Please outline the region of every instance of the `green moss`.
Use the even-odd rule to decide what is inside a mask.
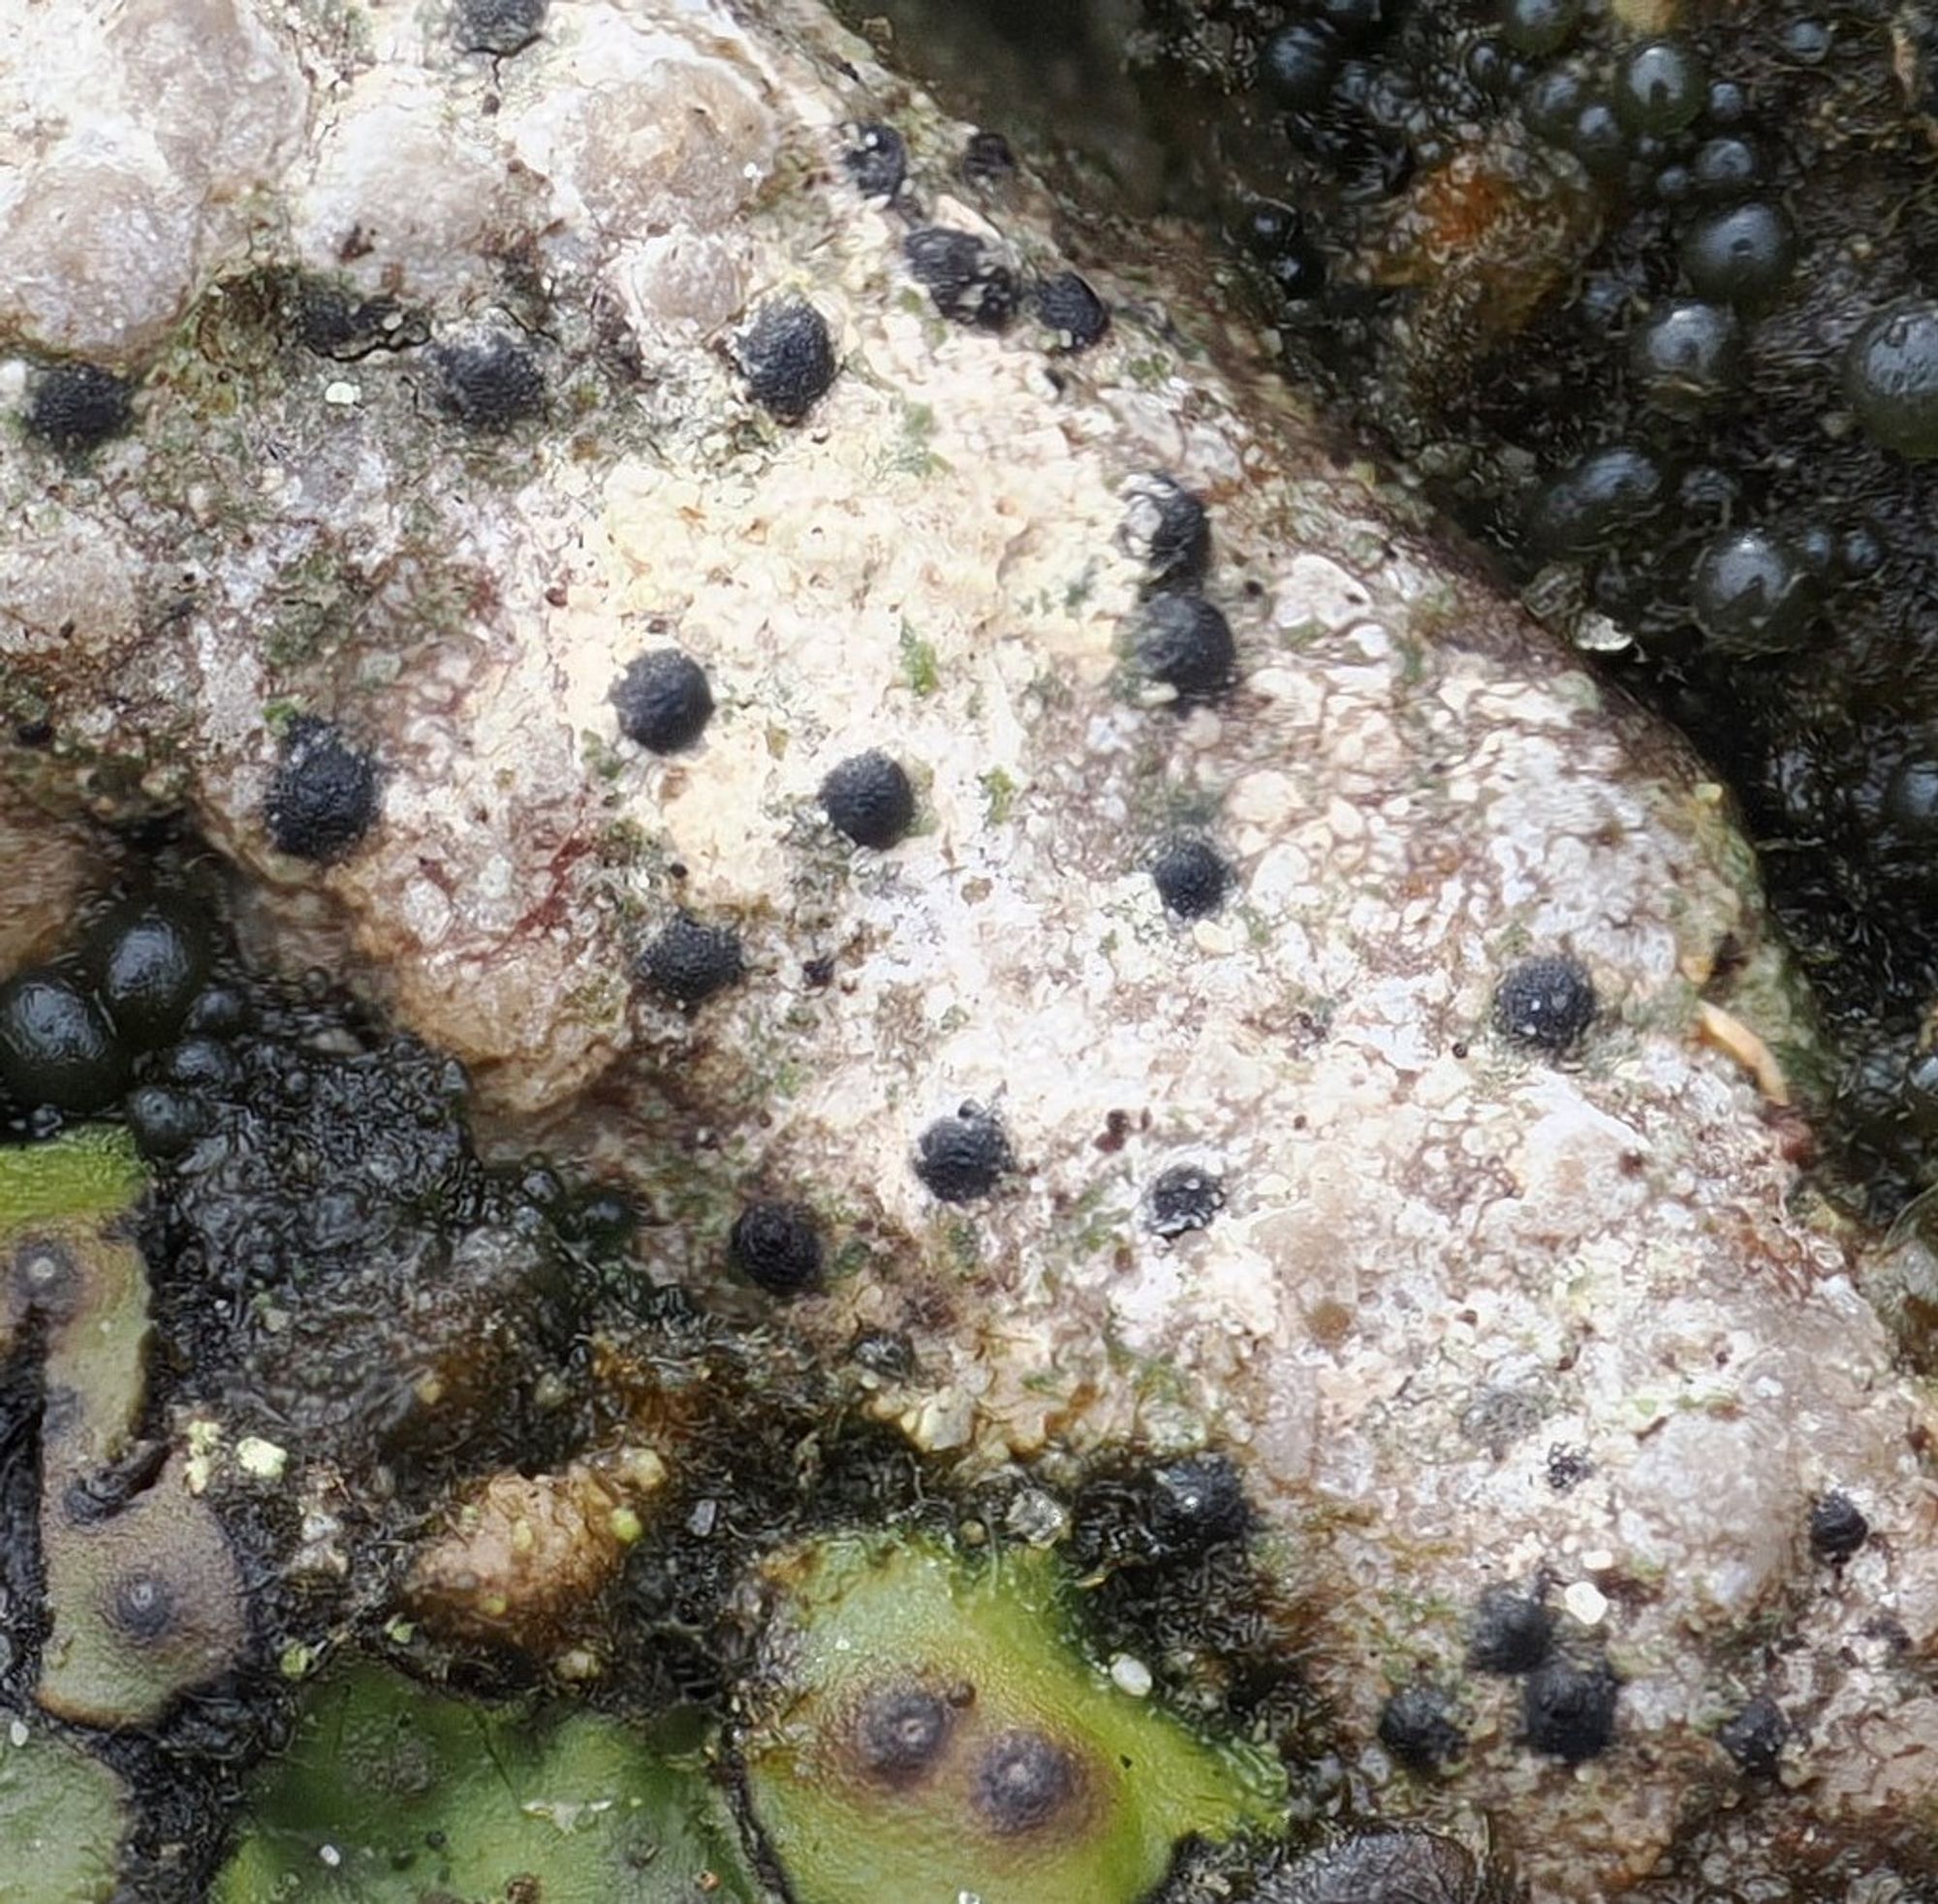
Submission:
[[[490,1710],[434,1693],[383,1668],[361,1662],[331,1671],[311,1690],[289,1753],[258,1778],[237,1845],[211,1890],[211,1904],[261,1904],[280,1898],[355,1900],[355,1904],[422,1904],[430,1897],[479,1899],[529,1893],[552,1904],[756,1904],[768,1896],[743,1859],[722,1789],[707,1775],[704,1735],[675,1718],[644,1733],[586,1712],[563,1716],[527,1704]]]
[[[899,641],[905,678],[909,686],[918,696],[926,697],[933,694],[940,685],[936,652],[931,644],[918,636],[915,630],[904,620],[901,627]]]
[[[1050,1899],[1133,1904],[1160,1882],[1185,1837],[1220,1838],[1282,1824],[1283,1775],[1275,1761],[1244,1748],[1208,1744],[1149,1701],[1123,1694],[1080,1650],[1067,1617],[1063,1570],[1053,1555],[1034,1550],[962,1557],[940,1545],[854,1538],[824,1541],[769,1563],[780,1600],[766,1650],[767,1701],[743,1741],[750,1805],[798,1904],[859,1904],[859,1900],[974,1896],[983,1904],[1045,1904]]]
[[[125,1130],[101,1128],[77,1132],[52,1142],[17,1148],[0,1148],[0,1236],[25,1224],[117,1213],[131,1203],[145,1180],[131,1139]]]
[[[109,1767],[14,1715],[0,1713],[0,1844],[7,1854],[0,1861],[0,1904],[106,1904],[118,1893],[116,1878],[121,1845],[129,1824],[122,1783]]]

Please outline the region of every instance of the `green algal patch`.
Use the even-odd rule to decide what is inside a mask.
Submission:
[[[936,651],[928,641],[922,639],[904,618],[900,627],[899,645],[905,681],[914,693],[924,698],[935,693],[939,685],[939,674]]]

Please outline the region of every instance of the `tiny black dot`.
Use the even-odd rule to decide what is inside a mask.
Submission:
[[[445,347],[435,358],[443,378],[442,403],[467,428],[485,433],[501,432],[543,412],[546,392],[545,378],[535,354],[526,346],[501,334],[476,342]]]
[[[1743,1772],[1752,1774],[1766,1773],[1774,1768],[1790,1732],[1788,1721],[1773,1701],[1764,1695],[1753,1696],[1717,1732],[1718,1742]]]
[[[651,650],[633,661],[612,687],[609,697],[615,709],[622,734],[637,744],[654,753],[675,752],[694,744],[706,726],[715,706],[706,674],[698,662],[675,647]]]
[[[1150,1192],[1150,1228],[1161,1236],[1173,1237],[1207,1227],[1226,1202],[1222,1178],[1193,1164],[1172,1166],[1157,1178]]]
[[[739,936],[732,927],[707,925],[686,914],[679,914],[648,945],[639,958],[638,974],[656,989],[682,1006],[694,1007],[739,981],[745,972]]]
[[[1554,1627],[1553,1615],[1537,1600],[1511,1587],[1497,1584],[1483,1590],[1470,1629],[1467,1662],[1475,1670],[1507,1675],[1528,1672],[1541,1665],[1549,1652]]]
[[[361,840],[376,820],[380,805],[380,782],[372,757],[350,744],[336,725],[306,714],[291,722],[285,736],[282,758],[265,797],[265,816],[271,842],[283,854],[321,862],[336,859]]]
[[[865,1772],[882,1783],[901,1787],[915,1784],[933,1768],[948,1743],[955,1722],[955,1712],[947,1700],[926,1688],[907,1686],[876,1690],[864,1699],[855,1716],[854,1736],[857,1755]]]
[[[1550,955],[1527,959],[1512,968],[1501,980],[1494,995],[1493,1015],[1497,1030],[1516,1041],[1554,1053],[1565,1052],[1579,1042],[1594,1021],[1599,1004],[1587,968],[1572,956]]]
[[[802,418],[832,385],[838,367],[827,323],[817,308],[797,297],[773,298],[762,306],[751,323],[735,340],[734,353],[754,399],[782,421],[797,421]]]
[[[962,1204],[989,1195],[1002,1175],[1015,1167],[1005,1131],[994,1115],[972,1104],[931,1123],[919,1138],[915,1169],[918,1178],[941,1202]]]
[[[1813,1503],[1809,1514],[1808,1528],[1811,1550],[1821,1560],[1834,1564],[1845,1562],[1863,1545],[1869,1535],[1869,1521],[1848,1495],[1839,1489],[1825,1494]]]
[[[1619,1683],[1606,1660],[1576,1661],[1555,1656],[1534,1670],[1523,1683],[1523,1711],[1526,1741],[1536,1750],[1575,1764],[1599,1755],[1612,1742]]]
[[[905,141],[892,127],[879,123],[865,123],[856,128],[854,142],[843,155],[844,164],[858,190],[865,197],[891,201],[898,195],[906,178],[907,155]]]
[[[1174,690],[1180,702],[1188,703],[1213,698],[1232,685],[1235,671],[1235,647],[1230,625],[1221,610],[1198,594],[1162,593],[1143,605],[1135,631],[1136,656],[1146,676]]]
[[[78,362],[55,365],[40,377],[24,419],[28,432],[57,449],[72,452],[89,450],[125,429],[132,419],[133,387],[127,381],[96,365]]]
[[[1099,342],[1110,327],[1110,310],[1088,282],[1074,271],[1063,271],[1042,282],[1035,290],[1033,303],[1038,320],[1057,337],[1056,349],[1066,353],[1081,352]]]
[[[839,763],[823,780],[819,797],[830,824],[856,844],[877,850],[891,849],[906,835],[915,818],[915,796],[908,775],[899,764],[879,750],[871,750]]]
[[[1445,1693],[1426,1684],[1404,1686],[1390,1697],[1382,1710],[1378,1726],[1379,1740],[1394,1761],[1415,1770],[1433,1771],[1460,1756],[1465,1747],[1465,1734]]]
[[[974,1806],[986,1826],[997,1836],[1014,1836],[1036,1830],[1052,1821],[1073,1796],[1078,1784],[1078,1765],[1060,1744],[1037,1732],[1019,1729],[1001,1734],[989,1744],[978,1765],[973,1788]]]
[[[1151,876],[1166,909],[1182,919],[1193,920],[1207,917],[1219,911],[1231,885],[1231,872],[1220,856],[1208,843],[1198,839],[1181,839],[1168,844],[1151,863]]]
[[[813,1213],[803,1203],[764,1202],[749,1204],[736,1219],[730,1233],[730,1254],[736,1268],[765,1293],[781,1297],[797,1296],[819,1284],[823,1264],[822,1242]]]
[[[984,329],[1002,329],[1016,314],[1020,297],[1016,275],[974,234],[931,225],[909,234],[903,244],[904,256],[915,278],[926,289],[938,312],[953,321]]]

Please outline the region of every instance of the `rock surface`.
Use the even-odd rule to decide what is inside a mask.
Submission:
[[[543,1139],[649,1199],[654,1269],[729,1299],[727,1229],[747,1200],[804,1200],[828,1239],[826,1286],[791,1304],[791,1326],[833,1351],[864,1327],[906,1333],[917,1372],[873,1398],[921,1447],[974,1466],[1119,1444],[1230,1449],[1311,1622],[1302,1637],[1360,1777],[1391,1815],[1490,1823],[1541,1899],[1617,1897],[1671,1865],[1737,1783],[1715,1731],[1766,1689],[1797,1729],[1782,1776],[1826,1859],[1849,1843],[1930,1860],[1938,1603],[1926,1401],[1852,1283],[1857,1245],[1797,1193],[1800,1125],[1779,1103],[1782,1049],[1809,1041],[1717,789],[1436,544],[1416,510],[1263,376],[1203,259],[1179,237],[1122,239],[1117,269],[1059,250],[1057,209],[1021,174],[971,187],[955,169],[965,136],[807,4],[559,6],[515,57],[461,53],[441,12],[283,13],[214,3],[193,37],[61,0],[5,28],[62,121],[5,114],[0,387],[23,403],[52,358],[79,354],[141,375],[132,429],[86,455],[0,444],[0,702],[55,727],[54,747],[6,757],[41,801],[135,813],[178,801],[251,879],[254,934],[278,958],[352,969],[417,1032],[466,1061],[509,1145]],[[1235,633],[1236,682],[1178,698],[1141,673],[1134,650],[1149,569],[1123,534],[1129,494],[1159,469],[1210,503],[1209,600]],[[1530,1748],[1515,1684],[1462,1673],[1470,1608],[1500,1583],[1539,1585],[1581,1655],[1620,1679],[1612,1746],[1577,1766]],[[299,715],[328,721],[374,769],[375,811],[328,856],[278,853],[265,812]],[[731,342],[764,298],[786,294],[826,321],[839,371],[799,422],[779,423],[750,396]],[[610,691],[640,653],[672,644],[704,669],[715,710],[691,747],[656,754],[621,737]],[[1461,1682],[1470,1749],[1451,1778],[1406,1784],[1373,1743],[1387,1692],[1421,1671]],[[876,747],[907,767],[919,799],[915,833],[882,854],[839,838],[817,798],[830,767]],[[1557,1050],[1496,1028],[1493,990],[1519,959],[1579,959],[1599,1005],[1585,1035]],[[680,915],[737,935],[740,974],[683,1003],[632,977],[644,945]],[[1071,357],[1005,293],[1076,265],[1113,308],[1107,338]],[[914,1168],[923,1132],[969,1104],[1001,1132],[988,1183],[943,1195]],[[1167,911],[1150,865],[1180,836],[1210,842],[1232,883],[1203,918]],[[909,193],[864,200],[842,161],[859,122],[882,119],[910,142]],[[917,281],[902,242],[937,223],[981,240],[971,297]],[[1808,1546],[1810,1504],[1832,1487],[1859,1502],[1873,1537],[1834,1573]],[[1220,1181],[1206,1226],[1163,1235],[1148,1194],[1177,1165]]]

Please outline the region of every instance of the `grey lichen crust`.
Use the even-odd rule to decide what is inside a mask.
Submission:
[[[1053,206],[1017,174],[991,216],[953,169],[964,136],[804,1],[555,5],[516,55],[466,52],[438,10],[169,6],[164,30],[102,32],[82,0],[56,0],[4,25],[61,86],[59,124],[0,113],[0,384],[20,408],[52,359],[80,356],[141,378],[131,428],[82,455],[13,433],[0,448],[0,702],[53,727],[53,745],[9,756],[42,800],[114,813],[177,800],[256,881],[253,928],[280,958],[344,966],[473,1072],[512,1148],[531,1136],[638,1187],[663,1214],[660,1272],[724,1292],[732,1217],[757,1197],[808,1202],[828,1234],[827,1273],[787,1313],[832,1353],[863,1327],[906,1332],[918,1373],[871,1396],[921,1447],[974,1462],[1216,1439],[1240,1461],[1277,1561],[1310,1600],[1314,1672],[1375,1780],[1383,1699],[1417,1672],[1462,1675],[1468,1612],[1487,1585],[1539,1583],[1579,1653],[1619,1681],[1612,1745],[1571,1768],[1508,1680],[1466,1679],[1467,1753],[1443,1782],[1389,1789],[1394,1814],[1486,1815],[1542,1899],[1610,1897],[1644,1880],[1735,1777],[1713,1733],[1764,1691],[1797,1727],[1782,1774],[1827,1842],[1920,1841],[1938,1773],[1938,1553],[1930,1543],[1929,1409],[1851,1282],[1854,1243],[1800,1206],[1780,1055],[1808,1042],[1717,789],[1433,545],[1416,515],[1249,366],[1257,351],[1182,238],[1123,243],[1136,267],[1081,269],[1114,313],[1103,341],[1074,357],[1026,314],[993,328],[991,291],[1063,271]],[[1214,557],[1203,590],[1235,636],[1236,680],[1180,696],[1136,666],[1147,550],[1121,538],[1128,498],[1154,469],[1209,500]],[[326,854],[279,852],[268,800],[305,716],[371,768]],[[766,299],[809,303],[832,342],[834,382],[789,421],[752,392],[735,342]],[[704,670],[713,708],[692,743],[656,753],[621,737],[611,689],[641,653],[672,644]],[[911,776],[915,830],[886,852],[852,846],[826,823],[819,791],[835,765],[879,747]],[[1568,955],[1593,985],[1586,1029],[1544,1044],[1497,1023],[1495,986],[1522,958]],[[632,977],[652,938],[681,915],[737,935],[732,983],[672,997]],[[924,1132],[969,1104],[1002,1136],[988,1183],[950,1197],[916,1168]],[[910,268],[904,238],[937,225],[981,240],[976,322],[954,322]],[[1150,867],[1179,838],[1214,848],[1229,882],[1192,920],[1168,907]],[[1832,1487],[1858,1500],[1876,1533],[1834,1576],[1807,1545],[1809,1504]],[[913,198],[864,197],[842,154],[881,120],[908,140]],[[1179,1166],[1217,1182],[1202,1224],[1153,1223],[1151,1186]]]

